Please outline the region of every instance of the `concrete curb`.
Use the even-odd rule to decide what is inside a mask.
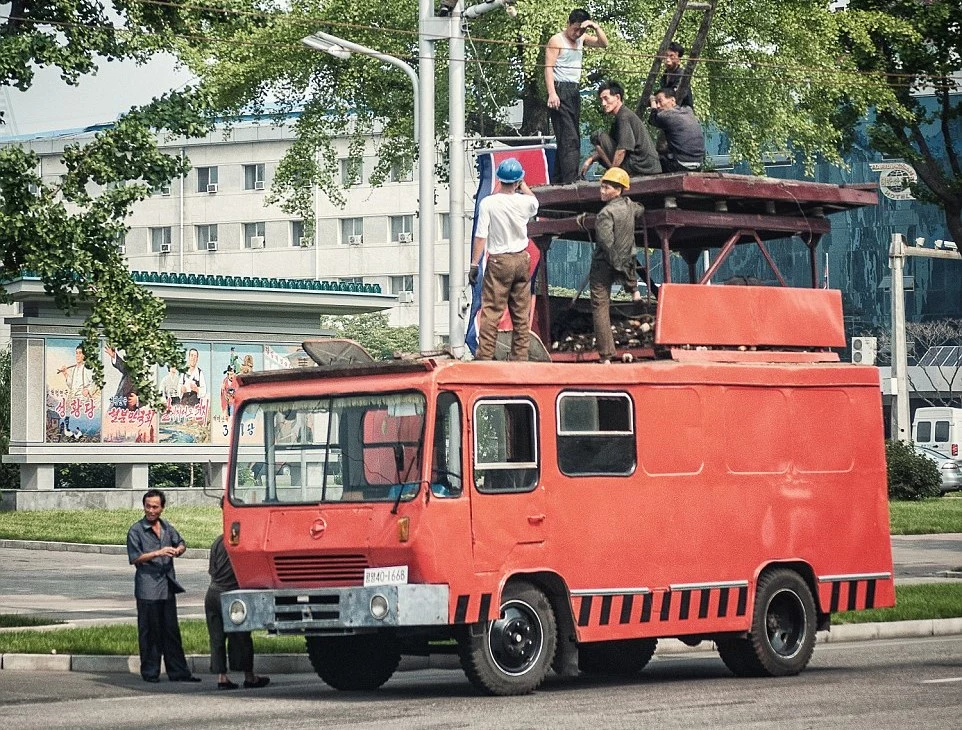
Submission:
[[[107,545],[83,544],[48,541],[33,541],[10,539],[0,539],[0,549],[4,548],[57,551],[97,554],[122,555],[127,556],[126,546],[118,545]],[[209,548],[188,548],[180,558],[197,559],[209,559]]]
[[[138,656],[51,655],[0,654],[0,670],[7,671],[60,672],[73,671],[100,674],[139,674],[140,661]],[[817,643],[841,643],[884,639],[933,637],[962,634],[962,618],[839,625],[818,634]],[[255,671],[264,674],[313,674],[313,669],[306,654],[262,654],[255,657]],[[429,669],[461,670],[459,659],[455,654],[439,654],[428,657],[404,656],[397,671],[411,671]],[[693,648],[676,639],[660,639],[655,656],[668,656],[715,652],[712,642],[703,642]],[[191,671],[198,674],[208,674],[210,660],[208,655],[190,655],[188,661]]]

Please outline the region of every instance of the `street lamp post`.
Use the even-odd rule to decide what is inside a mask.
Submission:
[[[419,290],[418,311],[419,347],[422,354],[434,350],[434,306],[433,293],[435,229],[434,220],[433,170],[435,161],[434,146],[434,64],[432,47],[430,63],[426,65],[423,53],[421,58],[420,73],[425,82],[420,84],[418,73],[409,65],[398,58],[330,34],[319,31],[301,40],[310,48],[328,53],[338,58],[345,59],[353,52],[369,56],[399,68],[406,73],[411,81],[415,100],[414,115],[415,136],[419,145]]]

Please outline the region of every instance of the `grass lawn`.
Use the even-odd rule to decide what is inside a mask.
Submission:
[[[896,607],[890,608],[838,613],[833,615],[832,624],[882,622],[895,621],[962,617],[962,581],[952,582],[896,586]]]
[[[30,512],[0,512],[0,538],[78,543],[124,545],[129,526],[143,515],[141,510],[58,510]],[[962,496],[951,495],[946,497],[910,502],[890,502],[890,518],[892,535],[917,534],[962,533]],[[189,547],[207,548],[222,529],[220,509],[213,507],[170,507],[162,515],[179,530]]]
[[[143,517],[143,510],[61,510],[0,512],[0,538],[13,539],[111,545],[125,545],[128,530],[133,523]],[[218,534],[222,532],[222,517],[219,507],[172,507],[164,510],[163,518],[173,524],[183,537],[188,547],[208,548]]]
[[[139,651],[136,624],[115,624],[106,626],[61,629],[44,631],[22,631],[0,632],[0,653],[49,654],[53,652],[60,654],[103,655],[137,655]],[[255,653],[261,654],[276,653],[302,653],[306,651],[304,637],[268,637],[264,632],[253,632]],[[200,620],[181,620],[180,624],[185,654],[208,654],[210,650],[205,622]]]
[[[918,501],[890,501],[890,522],[892,534],[905,535],[955,533],[962,532],[962,497],[953,493],[949,496]]]

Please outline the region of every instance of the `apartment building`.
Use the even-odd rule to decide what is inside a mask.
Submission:
[[[449,314],[449,246],[448,187],[440,184],[436,188],[435,273],[431,282],[419,281],[418,183],[416,169],[395,169],[380,187],[369,185],[377,160],[377,138],[370,139],[361,158],[347,158],[347,140],[338,140],[338,172],[344,184],[346,204],[341,208],[315,189],[313,197],[317,224],[314,231],[302,220],[266,202],[280,160],[294,139],[293,129],[251,121],[215,131],[203,139],[162,140],[161,147],[167,154],[187,156],[191,172],[161,189],[134,208],[122,247],[131,270],[218,275],[315,279],[380,285],[382,292],[397,295],[397,303],[388,312],[392,326],[416,325],[420,286],[430,286],[435,304],[435,337],[446,340]],[[65,145],[91,139],[97,128],[74,132],[44,134],[18,142],[40,154],[41,177],[54,183],[64,171],[61,156]],[[357,182],[347,186],[352,172],[356,172]],[[474,206],[468,197],[465,207],[470,213]]]

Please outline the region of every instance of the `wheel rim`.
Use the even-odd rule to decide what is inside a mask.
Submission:
[[[523,675],[536,664],[542,652],[544,636],[542,623],[536,611],[525,602],[515,600],[504,603],[500,618],[489,625],[488,642],[492,659],[499,670],[508,675],[515,676]]]
[[[794,657],[801,649],[804,643],[807,623],[805,607],[797,594],[789,590],[783,590],[774,594],[768,605],[768,609],[766,613],[766,630],[769,644],[775,653],[786,659]]]

